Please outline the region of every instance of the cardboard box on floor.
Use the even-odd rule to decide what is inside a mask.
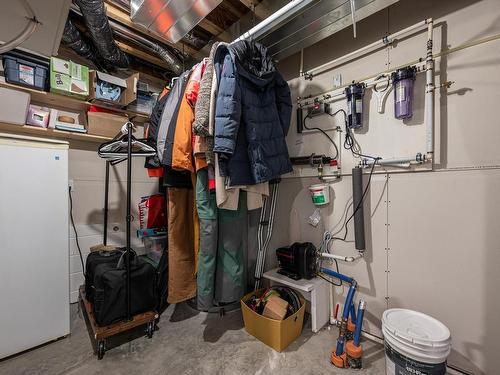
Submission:
[[[279,320],[283,320],[287,313],[288,306],[288,302],[277,296],[273,295],[268,298],[268,299],[264,308],[263,314],[262,315],[269,318]]]
[[[137,88],[136,88],[139,77],[139,73],[135,73],[124,79],[93,70],[89,74],[90,87],[89,92],[89,101],[94,102],[99,102],[111,107],[122,108],[135,101],[137,97]],[[119,101],[112,101],[96,97],[96,88],[98,79],[122,87],[122,93]]]
[[[101,112],[88,112],[87,124],[87,128],[88,134],[101,136],[113,138],[119,133],[122,126],[129,121],[128,117],[121,115],[114,114]]]
[[[258,295],[264,291],[261,289],[256,292],[252,292],[243,297],[241,301],[241,308],[246,331],[257,339],[279,352],[283,351],[287,347],[296,339],[301,335],[305,310],[305,301],[301,296],[301,307],[296,313],[283,320],[276,320],[265,317],[253,311],[246,303],[253,295]]]

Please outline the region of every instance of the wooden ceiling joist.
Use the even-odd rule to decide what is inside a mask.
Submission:
[[[167,69],[171,69],[170,68],[167,63],[154,55],[143,51],[133,46],[121,41],[115,40],[115,42],[120,49],[129,54],[137,57],[156,65]]]
[[[199,26],[213,35],[220,41],[226,42],[228,43],[232,41],[232,37],[230,33],[224,30],[216,24],[205,18],[197,25]]]

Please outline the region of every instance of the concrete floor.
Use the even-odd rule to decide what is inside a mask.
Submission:
[[[248,334],[243,327],[243,322],[239,311],[227,314],[223,317],[213,314],[197,313],[184,304],[168,307],[159,324],[159,329],[151,340],[143,337],[109,350],[100,362],[94,355],[84,321],[75,304],[71,308],[71,336],[0,362],[0,375],[38,374],[104,374],[108,375],[117,374],[201,374],[206,375],[217,374],[281,374],[285,375],[332,374],[385,374],[385,360],[382,346],[367,341],[363,343],[365,353],[363,370],[338,370],[329,363],[329,355],[335,341],[336,331],[324,329],[316,334],[312,334],[308,322],[300,338],[293,343],[283,353],[277,353]]]

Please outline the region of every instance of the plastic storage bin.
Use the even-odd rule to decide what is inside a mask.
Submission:
[[[20,85],[45,91],[48,91],[49,87],[49,60],[44,58],[25,53],[13,51],[3,55],[3,63],[6,81],[13,84]]]
[[[146,255],[147,257],[156,262],[159,262],[162,254],[165,249],[166,249],[167,245],[167,235],[159,235],[157,236],[144,237],[143,242],[145,247]]]

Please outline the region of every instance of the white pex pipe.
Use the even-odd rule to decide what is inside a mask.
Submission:
[[[427,158],[433,161],[434,145],[434,89],[435,91],[434,82],[434,69],[433,46],[433,20],[431,18],[426,20],[428,30],[427,43],[426,66],[426,89],[425,96],[426,118],[426,148]]]
[[[362,252],[355,256],[352,256],[348,257],[336,255],[328,253],[321,253],[321,256],[325,258],[334,259],[346,262],[354,262],[354,261],[363,257],[363,256]]]
[[[384,46],[392,44],[396,39],[405,37],[420,29],[424,28],[427,24],[427,19],[397,32],[389,35],[373,43],[326,63],[312,69],[302,74],[307,78],[307,76],[316,75],[320,74],[326,70],[331,69],[355,58],[373,51]]]

